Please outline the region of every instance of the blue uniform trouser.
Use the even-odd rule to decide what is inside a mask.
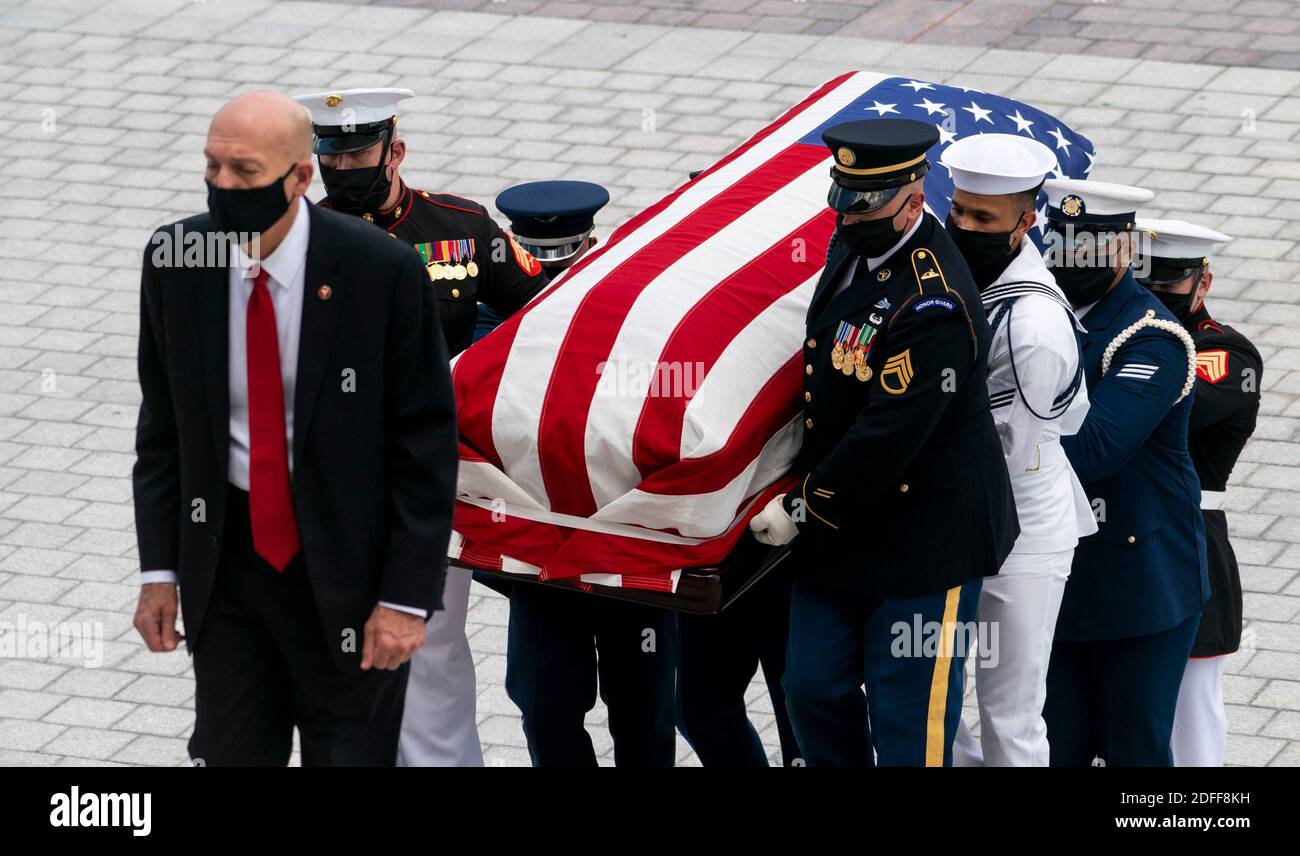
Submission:
[[[930,596],[876,600],[848,591],[796,581],[792,595],[785,689],[796,738],[809,766],[951,766],[953,742],[961,712],[965,658],[975,634],[981,580],[976,580]]]
[[[1088,766],[1098,757],[1108,766],[1172,766],[1170,742],[1180,684],[1200,621],[1200,612],[1167,631],[1133,638],[1079,642],[1055,641],[1047,677],[1047,694],[1043,717],[1047,724],[1051,766]]]
[[[679,614],[679,662],[677,680],[678,728],[704,767],[768,767],[767,752],[747,713],[746,694],[760,664],[774,710],[783,766],[801,763],[781,684],[785,671],[792,579],[780,568],[772,571],[718,615]]]
[[[510,598],[506,685],[508,696],[519,708],[533,766],[597,766],[597,755],[584,723],[599,693],[608,710],[608,725],[617,766],[645,767],[673,766],[675,759],[674,677],[677,658],[676,615],[667,610],[523,582],[516,584]]]

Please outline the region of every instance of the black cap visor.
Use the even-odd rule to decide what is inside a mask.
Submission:
[[[1197,273],[1204,265],[1203,259],[1171,259],[1151,257],[1144,260],[1140,258],[1135,270],[1147,269],[1147,273],[1135,277],[1139,283],[1147,287],[1169,285],[1180,282]]]
[[[898,186],[871,190],[854,190],[833,182],[828,195],[828,205],[835,211],[845,214],[867,213],[878,209],[889,203],[899,192],[902,188]]]

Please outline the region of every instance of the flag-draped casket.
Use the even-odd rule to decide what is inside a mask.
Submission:
[[[1052,117],[1029,106],[978,91],[859,71],[831,80],[702,173],[629,221],[522,310],[456,359],[453,372],[459,411],[461,461],[451,558],[467,566],[599,586],[673,592],[683,569],[718,564],[747,533],[747,522],[770,497],[787,489],[801,436],[802,370],[799,362],[805,315],[836,220],[826,203],[831,160],[820,133],[833,124],[880,116],[901,116],[933,122],[941,133],[925,183],[927,203],[940,219],[946,216],[953,184],[937,157],[952,140],[979,132],[1019,133],[1039,139],[1057,152],[1060,176],[1087,177],[1093,153],[1091,144]]]

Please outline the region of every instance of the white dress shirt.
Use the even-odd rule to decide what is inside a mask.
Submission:
[[[297,213],[287,235],[278,247],[259,262],[268,274],[267,286],[275,312],[284,403],[288,463],[292,474],[295,388],[304,296],[306,260],[310,233],[310,217],[306,200],[299,197]],[[228,335],[229,433],[228,481],[242,490],[249,491],[249,426],[247,374],[247,307],[254,285],[258,261],[250,258],[237,245],[234,263],[228,269],[229,318]],[[175,582],[179,580],[174,570],[148,570],[141,573],[141,584]],[[419,608],[380,602],[384,606],[424,617],[428,612]]]
[[[882,265],[905,243],[909,240],[921,225],[927,209],[903,235],[897,243],[881,256],[867,258],[869,272],[874,271]],[[835,288],[829,300],[834,300],[851,283],[861,256],[855,255],[850,261]]]

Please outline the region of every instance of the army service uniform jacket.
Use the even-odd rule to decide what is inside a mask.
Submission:
[[[804,348],[804,436],[798,463],[802,482],[786,496],[785,507],[800,528],[793,545],[801,579],[884,597],[909,597],[936,593],[980,577],[996,574],[1019,533],[1011,486],[990,408],[987,385],[990,331],[970,272],[941,224],[928,212],[899,246],[881,260],[860,258],[835,236],[808,312]],[[851,263],[856,266],[850,282],[839,294],[834,291]]]
[[[403,183],[397,202],[389,211],[361,215],[393,236],[415,247],[425,264],[438,300],[437,309],[450,355],[455,356],[472,343],[479,301],[485,304],[504,319],[525,305],[548,283],[540,263],[497,225],[482,205],[459,197],[413,189]],[[328,198],[319,204],[331,208]]]

